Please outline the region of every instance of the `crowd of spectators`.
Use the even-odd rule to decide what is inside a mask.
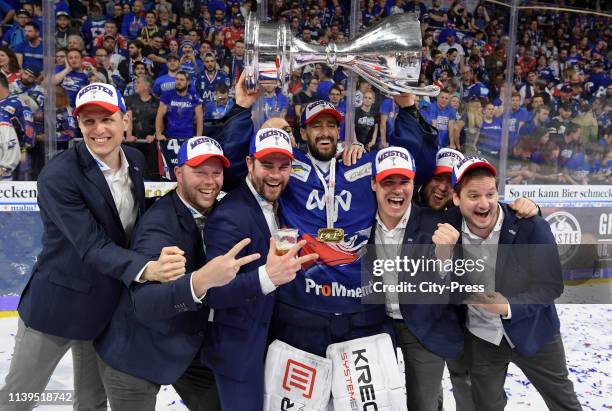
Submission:
[[[361,0],[358,30],[362,31],[394,13],[415,13],[422,25],[422,49],[421,84],[436,84],[443,90],[437,98],[419,98],[419,109],[424,118],[439,130],[439,146],[448,146],[469,153],[479,152],[497,164],[501,148],[504,108],[509,105],[508,182],[515,184],[612,184],[612,109],[611,52],[612,19],[601,14],[530,8],[520,10],[510,102],[504,104],[506,70],[510,43],[509,7],[487,2],[400,0]],[[44,162],[44,92],[56,91],[58,148],[65,148],[79,133],[72,115],[76,92],[90,81],[112,83],[123,91],[132,121],[125,137],[128,143],[138,144],[148,157],[148,178],[158,179],[158,143],[179,139],[201,133],[203,125],[220,120],[233,106],[233,89],[244,67],[244,17],[257,8],[257,2],[237,0],[134,0],[129,2],[90,0],[55,0],[55,74],[43,89],[43,12],[40,0],[0,0],[0,70],[9,83],[6,90],[0,81],[0,121],[11,121],[18,131],[23,154],[20,166],[12,178],[34,180]],[[294,70],[286,91],[266,85],[262,99],[264,117],[284,117],[292,128],[296,144],[301,144],[298,119],[305,104],[318,99],[328,100],[345,115],[346,109],[347,70],[319,64]],[[349,42],[349,0],[285,1],[273,0],[268,3],[269,19],[286,21],[296,36],[307,43],[323,45]],[[354,138],[370,149],[392,144],[393,126],[398,109],[392,100],[363,80],[355,91]],[[566,6],[581,6],[580,2],[568,0]]]

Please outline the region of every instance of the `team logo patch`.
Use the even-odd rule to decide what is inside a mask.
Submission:
[[[298,160],[293,160],[292,165],[291,176],[296,178],[302,181],[302,182],[306,182],[312,169],[312,166]]]

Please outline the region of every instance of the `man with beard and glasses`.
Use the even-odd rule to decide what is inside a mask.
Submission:
[[[182,141],[196,135],[202,135],[203,127],[203,111],[201,99],[188,91],[189,79],[187,72],[178,71],[175,78],[175,90],[169,91],[162,94],[155,121],[156,137],[159,143],[164,165],[160,173],[163,177],[175,181],[174,167],[177,163],[178,151]]]
[[[204,66],[204,70],[198,75],[197,88],[199,94],[204,104],[215,100],[215,91],[220,84],[225,84],[229,89],[230,85],[230,81],[229,78],[225,72],[221,70],[217,70],[217,64],[215,57],[212,53],[208,53],[203,56]]]
[[[354,145],[345,149],[346,164],[336,161],[339,126],[343,116],[328,102],[318,101],[306,105],[301,118],[301,133],[308,146],[307,152],[295,150],[290,183],[280,199],[281,224],[299,229],[300,235],[307,243],[303,248],[304,253],[318,253],[319,260],[304,265],[294,281],[277,290],[277,300],[272,329],[273,336],[295,347],[323,357],[329,344],[380,333],[390,330],[385,323],[385,313],[370,306],[361,304],[362,288],[360,250],[368,242],[376,210],[376,199],[371,190],[372,160],[376,152],[368,153],[359,159]],[[427,180],[433,170],[436,150],[436,131],[424,121],[417,111],[412,95],[394,97],[401,108],[396,123],[396,143],[417,154],[417,183]],[[347,291],[343,293],[323,293],[323,288]]]
[[[258,253],[263,257],[241,268],[235,279],[225,286],[209,290],[206,301],[214,311],[214,319],[208,326],[202,353],[203,362],[213,370],[219,391],[222,410],[262,411],[264,386],[264,356],[267,346],[269,325],[271,320],[277,287],[292,281],[302,265],[317,258],[315,253],[296,258],[298,251],[306,242],[302,241],[283,256],[276,255],[276,243],[271,237],[280,227],[278,216],[279,198],[289,183],[293,153],[289,135],[279,128],[262,128],[256,134],[251,145],[250,154],[246,159],[248,175],[241,185],[226,196],[212,213],[204,229],[204,235],[209,258],[226,253],[236,241],[247,236],[252,240],[242,253]]]

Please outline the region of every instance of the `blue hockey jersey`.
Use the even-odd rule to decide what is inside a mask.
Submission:
[[[202,100],[205,103],[211,102],[215,100],[215,90],[219,84],[225,84],[229,89],[230,85],[230,80],[226,73],[220,70],[217,70],[212,78],[208,76],[208,74],[205,70],[199,74],[197,82],[197,89]]]
[[[319,254],[319,259],[298,273],[295,280],[277,289],[277,297],[285,303],[316,311],[338,313],[350,313],[364,310],[368,307],[361,304],[361,297],[370,292],[369,284],[361,284],[361,256],[363,245],[367,244],[377,209],[376,200],[370,184],[374,159],[376,152],[367,153],[354,165],[347,167],[340,161],[336,162],[335,187],[334,227],[344,229],[344,241],[337,243],[322,243],[317,240],[317,230],[326,227],[327,223],[324,187],[317,174],[311,157],[299,150],[294,150],[295,159],[292,164],[290,181],[280,199],[281,225],[298,229],[300,237],[308,242],[301,251],[305,254],[315,252]],[[416,181],[422,183],[430,177],[435,165],[435,155],[437,150],[435,129],[425,123],[422,118],[418,120],[404,110],[400,110],[396,122],[394,141],[396,145],[407,148],[416,160],[417,172]],[[328,181],[329,175],[321,169],[322,176]]]

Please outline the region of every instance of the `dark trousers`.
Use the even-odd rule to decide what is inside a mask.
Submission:
[[[518,366],[541,395],[549,409],[557,411],[569,410],[576,411],[582,409],[574,391],[572,382],[569,381],[564,349],[561,336],[557,335],[540,349],[535,355],[527,357],[520,354],[510,347],[505,337],[498,346],[481,339],[466,330],[465,347],[465,353],[472,385],[472,395],[477,410],[496,411],[504,410],[507,402],[504,387],[508,366],[511,361]]]
[[[462,353],[460,357],[456,358],[447,358],[446,363],[449,373],[456,406],[456,411],[474,411],[475,408],[472,397],[472,386],[470,377],[464,354]]]
[[[404,359],[408,410],[413,411],[437,411],[439,408],[439,398],[445,361],[443,358],[433,353],[423,346],[407,327],[402,320],[393,320],[393,325],[397,345],[402,351]]]
[[[160,389],[160,385],[138,377],[122,372],[107,365],[100,358],[99,362],[101,373],[110,406],[113,411],[155,411],[157,395]],[[173,386],[189,410],[194,411],[220,411],[221,408],[212,371],[200,364],[197,358]]]
[[[264,399],[263,395],[264,391],[264,381],[263,374],[258,381],[238,381],[216,373],[215,378],[218,388],[222,411],[260,411],[263,409]]]
[[[192,411],[221,411],[221,407],[214,376],[211,370],[201,363],[198,355],[182,376],[172,385],[186,405]]]

